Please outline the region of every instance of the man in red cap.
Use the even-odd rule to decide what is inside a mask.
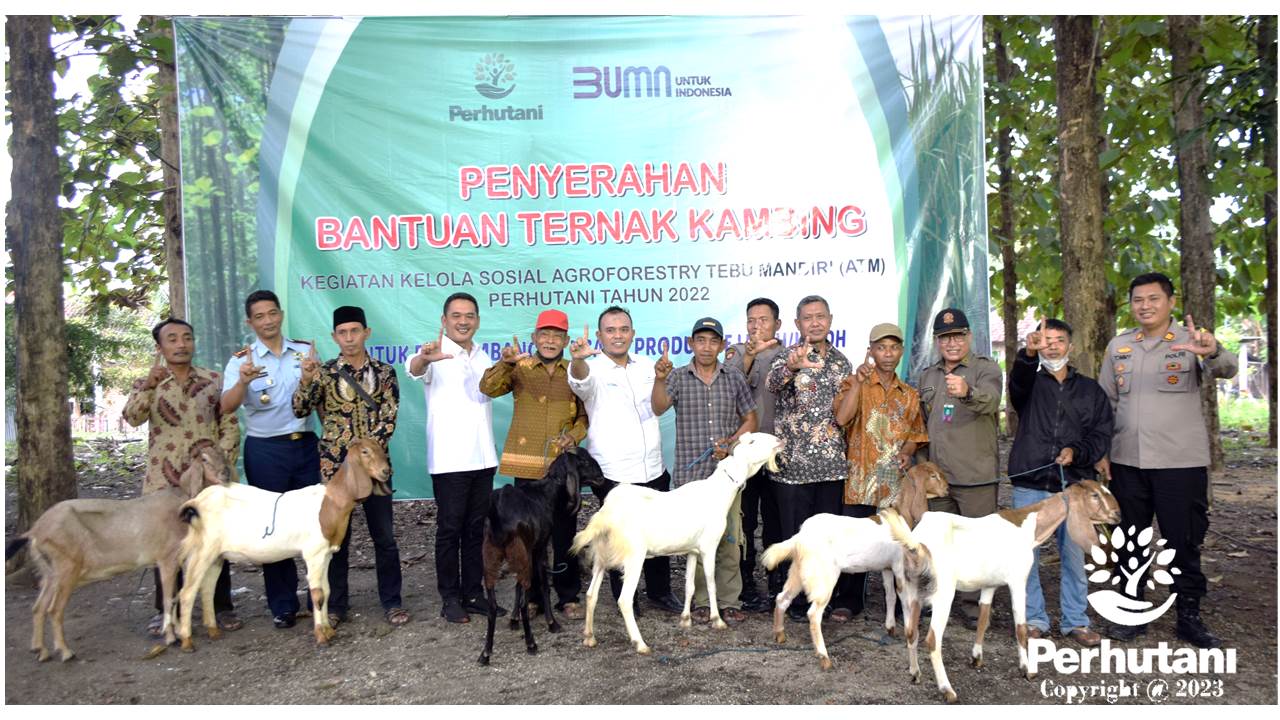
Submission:
[[[517,486],[541,479],[554,458],[582,441],[587,435],[587,414],[583,404],[568,385],[568,363],[563,354],[568,342],[568,320],[564,311],[546,310],[538,315],[528,349],[522,351],[518,337],[513,336],[512,344],[503,348],[499,362],[484,372],[479,384],[481,393],[494,398],[514,393],[514,407],[511,424],[500,461],[499,472],[514,478]],[[579,598],[581,587],[578,561],[568,554],[576,528],[576,519],[556,517],[551,542],[553,550],[552,583],[558,598],[556,608],[573,620],[582,616]],[[536,576],[529,597],[542,598]]]

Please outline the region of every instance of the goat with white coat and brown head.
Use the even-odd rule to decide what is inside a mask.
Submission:
[[[1019,667],[1030,680],[1034,675],[1028,666],[1026,612],[1025,605],[1027,580],[1034,558],[1032,550],[1047,540],[1065,522],[1070,539],[1087,552],[1098,539],[1093,525],[1120,522],[1118,502],[1105,485],[1091,480],[1082,480],[1035,504],[1021,508],[1004,510],[979,518],[968,518],[943,512],[927,512],[912,532],[913,538],[929,547],[934,559],[936,590],[927,602],[933,607],[929,631],[925,641],[940,691],[949,703],[957,699],[942,663],[942,639],[956,591],[980,591],[978,628],[971,661],[975,667],[981,666],[983,638],[989,623],[992,598],[997,587],[1004,585],[1009,588],[1019,656]]]

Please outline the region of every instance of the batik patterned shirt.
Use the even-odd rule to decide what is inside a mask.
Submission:
[[[844,395],[858,382],[861,386],[855,415],[845,429],[849,467],[843,502],[847,505],[868,505],[883,508],[890,507],[897,499],[900,489],[900,476],[897,457],[904,444],[913,441],[922,446],[928,439],[917,393],[895,375],[887,389],[874,375],[868,382],[860,382],[854,374],[845,378],[835,400],[835,406],[839,406]]]
[[[234,467],[239,445],[239,429],[236,414],[221,415],[220,407],[222,381],[220,373],[193,366],[186,380],[181,382],[171,375],[151,389],[147,389],[145,378],[136,382],[123,411],[124,419],[133,427],[148,423],[148,458],[142,494],[148,494],[177,484],[182,473],[189,467],[193,452],[200,448],[217,446],[222,451],[229,465]]]
[[[799,344],[782,352],[774,359],[768,377],[768,388],[778,395],[774,433],[786,442],[779,458],[780,472],[774,475],[775,481],[794,485],[846,479],[848,470],[844,432],[836,422],[833,401],[843,379],[852,372],[851,362],[838,350],[829,345],[822,368],[793,371],[787,366],[787,357]]]
[[[397,375],[394,367],[369,357],[363,368],[355,369],[340,357],[322,364],[317,377],[310,385],[300,385],[293,395],[293,410],[296,417],[305,417],[314,410],[318,413],[323,427],[323,435],[319,443],[322,480],[327,483],[344,461],[347,448],[354,439],[376,439],[385,451],[395,430],[399,399]],[[350,383],[339,374],[339,368],[343,369],[363,387],[377,406],[376,411],[370,408]]]

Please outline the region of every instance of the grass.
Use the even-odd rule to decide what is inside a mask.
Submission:
[[[1267,401],[1263,399],[1228,397],[1220,396],[1219,413],[1221,427],[1244,431],[1263,432],[1267,430],[1269,422]]]

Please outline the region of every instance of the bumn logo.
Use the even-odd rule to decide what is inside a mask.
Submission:
[[[1119,586],[1123,579],[1124,583],[1121,593],[1109,588],[1088,594],[1088,602],[1101,616],[1119,625],[1136,626],[1152,622],[1164,614],[1174,604],[1177,594],[1172,592],[1164,603],[1157,607],[1139,597],[1139,589],[1144,575],[1151,569],[1150,576],[1145,582],[1147,589],[1154,590],[1157,585],[1173,585],[1173,575],[1180,574],[1179,568],[1169,568],[1176,551],[1170,548],[1161,549],[1168,542],[1162,538],[1152,548],[1153,528],[1149,527],[1139,533],[1134,526],[1130,526],[1127,533],[1120,527],[1116,527],[1109,535],[1105,532],[1099,533],[1099,544],[1092,547],[1090,553],[1092,562],[1086,562],[1085,569],[1091,573],[1087,579],[1091,582]],[[1130,554],[1127,563],[1121,563],[1120,556],[1121,549]],[[1109,559],[1113,566],[1112,570],[1104,566]]]
[[[516,75],[514,63],[501,53],[491,54],[485,55],[475,66],[474,77],[479,83],[473,87],[483,96],[490,99],[499,99],[507,97],[515,88],[514,82]]]

